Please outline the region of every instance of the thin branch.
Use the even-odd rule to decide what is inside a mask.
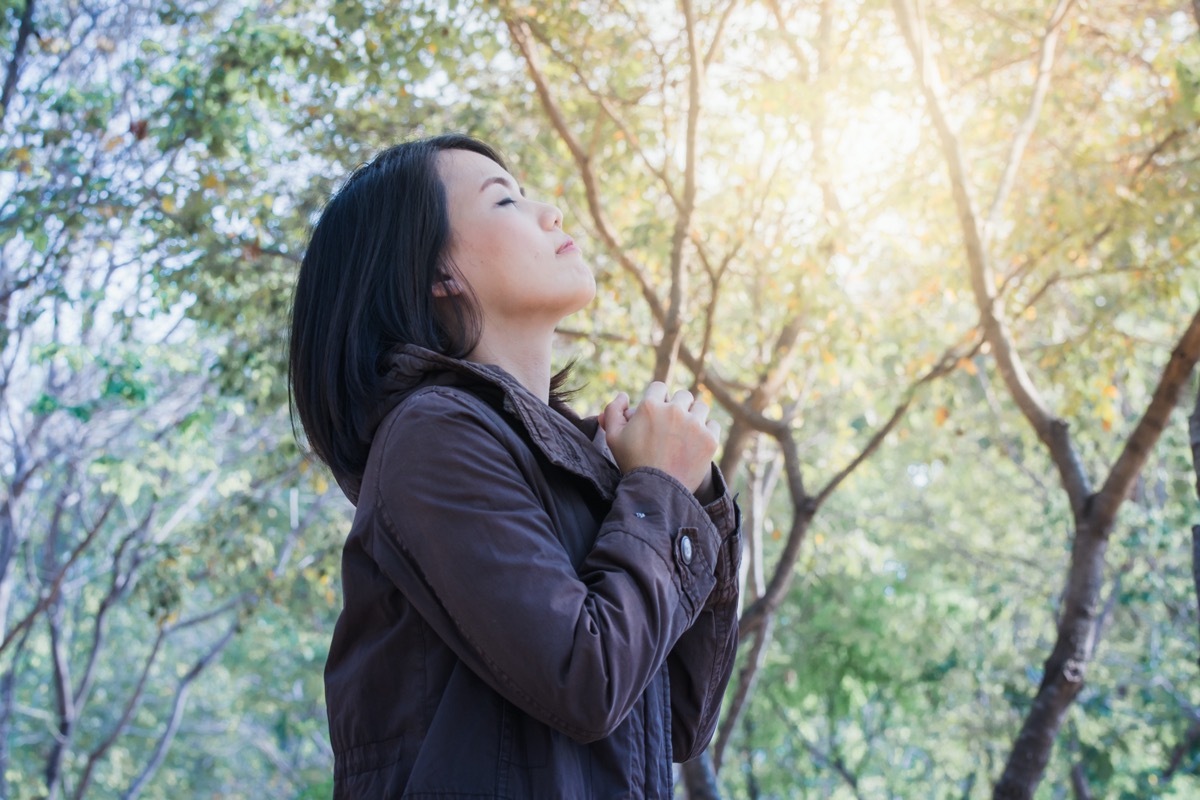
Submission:
[[[729,0],[722,12],[708,49],[703,58],[703,65],[706,71],[711,64],[719,50],[721,40],[729,18],[738,4],[739,0]]]
[[[696,191],[696,155],[701,103],[702,62],[691,0],[680,0],[680,8],[684,18],[688,53],[688,101],[685,143],[684,189],[681,208],[676,214],[671,246],[669,266],[670,282],[668,307],[661,340],[657,352],[654,373],[654,380],[667,382],[676,362],[682,336],[682,324],[687,296],[686,289],[687,274],[684,265],[684,250],[695,205]]]
[[[134,541],[142,538],[148,529],[154,516],[155,509],[152,505],[136,526],[123,536],[112,558],[112,575],[107,593],[101,601],[93,619],[92,642],[87,662],[74,696],[74,702],[77,707],[82,707],[86,704],[95,674],[95,670],[103,643],[106,619],[108,613],[116,601],[130,585],[135,571],[140,561],[135,555],[129,570],[122,571],[121,562],[125,553]]]
[[[1170,780],[1179,768],[1185,756],[1194,750],[1200,742],[1200,719],[1194,719],[1182,740],[1173,750],[1171,758],[1161,777],[1164,783]]]
[[[1071,778],[1071,782],[1075,800],[1092,800],[1093,796],[1088,782],[1086,776],[1082,762],[1077,762],[1072,766],[1070,774]]]
[[[199,659],[181,679],[176,689],[171,716],[168,724],[159,738],[150,761],[122,796],[123,800],[136,800],[148,781],[153,778],[165,757],[179,728],[192,682],[212,663],[233,638],[239,627],[239,621],[235,619],[233,623],[222,637],[203,657]]]
[[[739,628],[744,634],[764,626],[774,611],[782,603],[794,575],[794,566],[812,519],[817,509],[814,500],[805,493],[796,443],[790,435],[777,438],[784,460],[785,475],[793,505],[792,520],[788,536],[765,592],[744,611],[739,622]]]
[[[619,243],[605,216],[599,194],[599,183],[588,157],[577,138],[571,131],[560,108],[550,92],[539,63],[537,55],[529,39],[532,33],[526,23],[506,17],[505,22],[511,37],[525,61],[540,101],[555,130],[572,155],[583,181],[588,208],[601,240],[620,265],[637,283],[655,319],[661,324],[665,319],[665,309],[650,284],[643,269],[634,262]]]
[[[1193,459],[1193,465],[1196,476],[1196,489],[1197,497],[1200,498],[1200,389],[1198,392],[1193,411],[1188,420],[1189,436],[1189,441]]]
[[[840,755],[826,753],[811,742],[801,733],[797,726],[789,717],[786,712],[786,705],[782,703],[775,703],[775,709],[779,717],[804,747],[818,762],[831,769],[844,781],[858,800],[865,800],[860,791],[857,776],[851,772]]]
[[[1155,390],[1149,405],[1132,433],[1126,441],[1123,449],[1096,498],[1094,513],[1098,525],[1104,530],[1111,526],[1120,505],[1126,498],[1151,449],[1160,436],[1196,363],[1200,358],[1200,311],[1194,317],[1177,344]]]
[[[952,372],[963,358],[971,358],[979,352],[983,343],[979,337],[970,349],[962,354],[952,347],[922,376],[907,390],[901,403],[894,409],[887,422],[876,431],[862,450],[819,491],[814,502],[819,508],[847,477],[872,455],[902,419],[912,402],[918,389],[925,384]]]
[[[42,595],[32,609],[12,628],[6,634],[0,644],[0,655],[8,648],[17,636],[37,618],[57,597],[59,589],[69,570],[80,557],[86,552],[100,530],[104,521],[116,503],[116,497],[112,496],[103,509],[100,518],[88,532],[83,541],[77,546],[52,580],[49,587],[43,591]]]
[[[89,752],[84,768],[74,793],[75,800],[82,800],[90,783],[94,768],[125,730],[141,702],[151,669],[155,662],[167,634],[165,629],[160,628],[150,652],[146,659],[140,675],[132,693],[126,702],[121,715],[108,734],[95,749]]]
[[[69,666],[62,635],[62,604],[56,601],[52,606],[48,615],[55,709],[57,725],[50,753],[47,757],[45,773],[48,799],[57,800],[61,784],[63,760],[72,737],[77,715],[71,692]]]
[[[33,18],[35,6],[35,0],[25,0],[20,20],[12,57],[7,68],[5,80],[0,98],[0,125],[2,125],[15,92],[21,66],[29,38],[33,33]]]
[[[810,67],[808,58],[799,45],[798,40],[787,31],[787,20],[784,16],[777,0],[767,0],[767,4],[775,18],[780,32],[800,71],[799,79],[807,82],[809,78]]]
[[[915,64],[917,80],[941,143],[943,154],[949,173],[969,268],[972,288],[980,311],[984,332],[1000,372],[1015,402],[1047,448],[1058,471],[1077,522],[1083,518],[1086,502],[1091,493],[1090,483],[1071,439],[1067,423],[1051,414],[1033,383],[1015,346],[1006,323],[998,313],[993,272],[984,247],[980,224],[970,192],[965,160],[957,136],[952,129],[944,109],[937,68],[927,48],[926,34],[922,20],[915,19],[908,0],[893,0],[893,6],[902,32]]]
[[[766,649],[770,641],[773,624],[773,617],[768,617],[760,627],[752,633],[754,638],[749,652],[735,683],[735,689],[723,718],[716,738],[711,747],[714,771],[719,772],[723,763],[725,752],[732,733],[739,721],[765,661]]]
[[[1196,478],[1196,495],[1200,499],[1200,389],[1198,389],[1197,396],[1192,413],[1189,417],[1189,438],[1193,461],[1193,467]],[[1192,573],[1198,612],[1200,612],[1200,523],[1192,527]],[[1200,665],[1200,654],[1197,661]],[[1200,613],[1198,613],[1198,620],[1200,620]]]
[[[1026,113],[1014,135],[1001,179],[997,187],[985,225],[986,232],[993,231],[1000,218],[1003,207],[1014,186],[1017,172],[1026,149],[1039,118],[1049,86],[1055,51],[1062,24],[1075,0],[1058,0],[1052,12],[1040,45],[1037,74]]]

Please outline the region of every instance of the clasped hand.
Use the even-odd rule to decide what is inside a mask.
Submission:
[[[623,474],[641,466],[656,468],[672,476],[698,496],[703,497],[710,493],[712,478],[711,462],[718,446],[720,427],[716,421],[706,419],[710,408],[702,401],[696,400],[688,390],[680,390],[669,396],[665,383],[655,381],[650,384],[636,407],[631,407],[628,394],[621,392],[606,406],[600,418],[608,446]]]

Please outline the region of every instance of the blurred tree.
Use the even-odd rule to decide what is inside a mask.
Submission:
[[[1187,327],[1200,302],[1194,215],[1200,47],[1191,11],[1163,0],[1114,6],[856,2],[428,3],[398,0],[124,3],[32,0],[4,4],[0,195],[0,418],[0,626],[0,773],[5,796],[329,795],[320,667],[336,607],[336,556],[348,512],[321,471],[305,467],[287,424],[282,350],[289,290],[312,216],[341,177],[382,145],[411,136],[459,128],[498,144],[532,194],[556,198],[599,275],[597,302],[562,327],[563,356],[578,355],[585,404],[657,377],[687,384],[717,405],[727,424],[721,465],[742,491],[747,540],[742,659],[711,757],[684,770],[690,796],[981,797],[1034,737],[1041,743],[1019,791],[1047,796],[1186,796],[1197,789],[1196,604],[1180,528],[1191,523],[1185,434],[1168,426],[1164,446],[1148,451],[1194,358]],[[1116,475],[1090,501],[1085,476]],[[1089,676],[1063,684],[1065,657]]]

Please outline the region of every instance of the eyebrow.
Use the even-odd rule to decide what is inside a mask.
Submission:
[[[494,184],[500,184],[512,190],[514,188],[512,183],[506,176],[493,176],[484,180],[481,186],[481,192]],[[526,194],[523,188],[517,187],[517,190],[523,198]]]

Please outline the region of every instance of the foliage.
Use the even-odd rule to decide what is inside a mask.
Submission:
[[[577,357],[581,405],[594,411],[617,388],[634,391],[665,364],[657,345],[677,311],[681,346],[671,379],[785,423],[810,498],[835,487],[810,519],[780,469],[783,441],[739,427],[735,406],[722,405],[732,477],[748,510],[748,603],[761,594],[794,529],[807,538],[777,610],[754,692],[729,738],[719,780],[734,797],[984,797],[1004,765],[1053,641],[1073,523],[1052,466],[1011,400],[978,327],[950,183],[893,11],[885,2],[426,3],[401,0],[128,3],[28,0],[3,4],[0,45],[16,87],[0,118],[0,479],[0,796],[328,796],[331,771],[319,672],[338,604],[337,555],[350,511],[324,474],[304,461],[288,424],[283,343],[291,285],[312,217],[345,174],[382,145],[411,136],[458,128],[497,143],[532,196],[554,197],[598,274],[597,302],[562,327],[562,358]],[[1165,0],[1069,8],[1044,103],[1007,195],[999,192],[1013,139],[1030,107],[1049,8],[939,0],[923,10],[986,229],[1003,317],[1048,406],[1069,423],[1088,473],[1102,476],[1145,409],[1175,339],[1200,304],[1195,217],[1200,46],[1194,17]],[[1187,796],[1198,789],[1196,738],[1171,775],[1166,768],[1200,715],[1193,672],[1200,643],[1184,533],[1197,519],[1187,444],[1177,412],[1124,507],[1109,550],[1102,640],[1037,797],[1067,797],[1076,768],[1099,797]],[[690,49],[683,9],[691,9],[696,50]],[[30,2],[33,34],[20,35]]]

